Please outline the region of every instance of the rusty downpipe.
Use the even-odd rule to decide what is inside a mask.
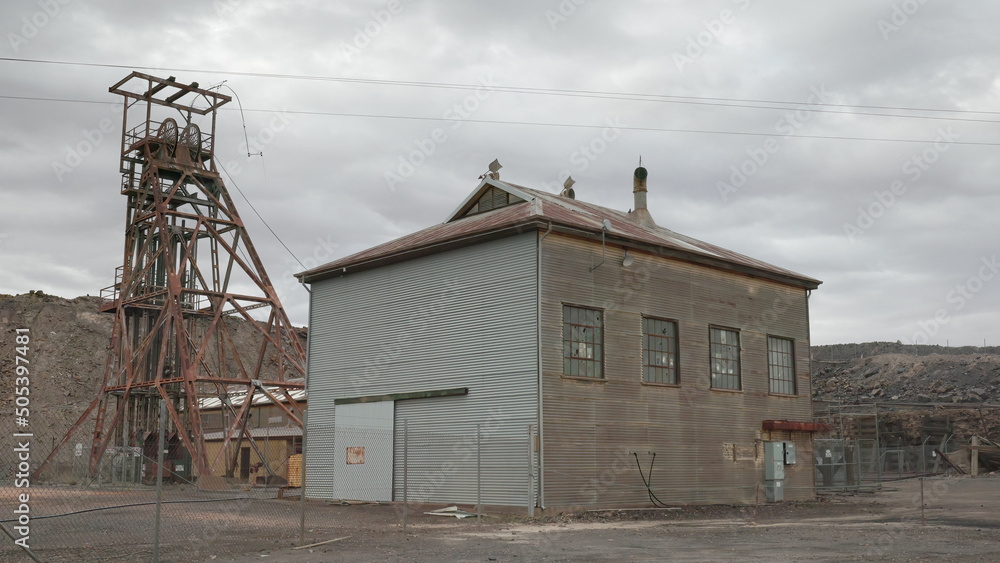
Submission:
[[[543,411],[543,388],[541,318],[542,309],[541,298],[541,270],[542,242],[551,232],[553,224],[550,220],[545,233],[538,237],[536,253],[536,330],[537,346],[536,350],[537,362],[537,386],[538,404],[537,408],[538,418],[537,424],[539,472],[537,502],[540,509],[545,510],[544,491],[544,472],[543,439],[544,432]]]

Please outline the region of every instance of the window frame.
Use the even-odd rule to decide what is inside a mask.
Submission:
[[[766,334],[766,343],[768,374],[768,390],[770,395],[794,396],[798,396],[796,361],[795,348],[795,338]],[[777,353],[788,356],[790,364],[786,366],[772,363],[772,350],[771,345],[772,339],[777,340],[784,341],[789,343],[789,351],[786,353],[782,351],[774,351]],[[785,368],[790,370],[791,379],[776,378],[772,372],[772,367]],[[775,391],[773,385],[775,382],[791,385],[791,392]]]
[[[651,385],[677,387],[681,386],[680,369],[680,329],[678,320],[650,315],[642,315],[642,369],[641,380],[643,384]],[[673,373],[673,382],[654,381],[647,379],[647,368],[662,369],[671,370],[670,366],[656,365],[650,365],[648,358],[653,350],[648,347],[650,337],[662,338],[668,341],[673,338],[673,354],[669,350],[669,344],[667,353],[668,357],[672,355],[674,360]],[[649,333],[647,329],[647,321],[670,323],[673,327],[673,337],[665,337]]]
[[[571,303],[562,303],[562,345],[563,351],[562,358],[563,362],[562,377],[580,379],[590,381],[606,381],[606,375],[604,361],[605,341],[605,310],[602,308]],[[567,328],[571,326],[580,326],[600,329],[599,340],[595,339],[591,344],[595,347],[595,351],[599,351],[596,358],[592,359],[571,356],[567,356],[567,344],[572,351],[573,344],[588,343],[584,341],[567,340]],[[570,323],[567,314],[567,309],[575,309],[597,313],[599,317],[599,325],[586,325],[575,323]],[[567,360],[590,362],[595,366],[596,375],[590,375],[578,373],[568,373],[567,366]]]
[[[743,392],[742,379],[742,339],[740,330],[736,328],[714,325],[709,325],[709,359],[710,381],[710,389],[719,391],[734,392]],[[730,347],[734,345],[721,342],[716,342],[713,338],[714,331],[722,331],[736,334],[735,375],[727,373],[718,373],[719,379],[722,377],[730,378],[735,377],[738,386],[734,387],[717,385],[717,374],[715,366],[715,345]],[[735,360],[730,358],[718,358],[726,362],[731,362]]]

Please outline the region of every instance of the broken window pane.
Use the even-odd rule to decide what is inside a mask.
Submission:
[[[564,334],[564,375],[591,377],[602,377],[602,332],[600,324],[601,314],[597,311],[578,307],[564,306],[563,310]]]
[[[676,368],[677,362],[676,333],[677,335],[676,322],[666,320],[644,317],[643,321],[644,339],[645,346],[643,351],[644,373],[644,380],[648,382],[677,384],[678,380]]]
[[[712,327],[710,331],[710,355],[712,359],[711,366],[712,371],[711,378],[713,388],[741,390],[740,363],[739,334],[737,331]]]

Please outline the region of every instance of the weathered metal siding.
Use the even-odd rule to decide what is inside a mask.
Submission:
[[[808,359],[809,349],[806,293],[801,289],[632,251],[635,261],[629,268],[622,267],[623,249],[608,245],[606,262],[591,273],[587,271],[601,260],[601,243],[553,234],[542,245],[542,333],[545,500],[546,507],[581,505],[649,505],[648,495],[631,452],[637,452],[644,473],[656,452],[651,485],[658,499],[668,503],[753,502],[756,483],[763,483],[761,420],[769,419],[811,421]],[[570,379],[562,376],[562,303],[604,308],[605,380]],[[680,383],[676,386],[642,384],[642,314],[678,320]],[[730,392],[710,389],[709,325],[740,329],[742,391]],[[794,339],[798,395],[791,397],[769,395],[766,350],[766,334]],[[811,498],[814,490],[810,435],[794,433],[799,462],[787,472],[785,499]]]
[[[308,496],[333,499],[333,488],[321,485],[333,481],[333,399],[467,387],[468,395],[396,401],[396,433],[394,463],[395,498],[401,498],[403,447],[401,431],[405,420],[411,433],[410,466],[410,492],[423,494],[426,501],[467,502],[475,500],[475,457],[470,458],[467,441],[442,444],[437,438],[474,441],[477,423],[482,426],[484,447],[484,482],[484,503],[520,505],[526,504],[526,453],[515,460],[505,453],[506,443],[519,443],[517,452],[526,452],[527,424],[537,424],[536,232],[532,232],[314,283],[311,332],[309,402],[310,406],[307,463]]]

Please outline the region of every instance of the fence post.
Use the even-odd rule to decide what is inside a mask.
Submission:
[[[121,466],[119,486],[125,487],[127,481],[126,472],[128,453],[128,433],[129,435],[128,421],[126,420],[122,434],[121,457],[120,468]]]
[[[157,485],[154,536],[153,557],[154,563],[159,563],[160,526],[161,520],[162,484],[163,471],[165,436],[166,402],[162,399],[160,399],[159,406],[159,428],[157,462]]]
[[[403,530],[407,530],[408,504],[408,420],[404,420],[403,461]]]
[[[882,485],[882,455],[880,443],[879,412],[877,402],[874,404],[875,426],[876,437],[875,444],[875,452],[877,483],[880,489]]]
[[[528,471],[527,476],[527,485],[528,517],[534,517],[534,498],[533,459],[533,425],[528,424],[527,459],[527,467]]]
[[[307,431],[307,419],[308,415],[307,411],[303,411],[302,418],[302,430],[301,446],[302,450],[300,462],[301,467],[300,500],[300,545],[305,545],[305,503],[306,481]]]
[[[925,514],[924,491],[924,479],[922,476],[920,479],[920,487],[921,509],[921,525],[924,526],[926,525]]]
[[[476,501],[477,522],[481,522],[482,510],[482,502],[481,497],[482,487],[481,470],[482,472],[481,443],[481,425],[477,423],[477,503]]]

